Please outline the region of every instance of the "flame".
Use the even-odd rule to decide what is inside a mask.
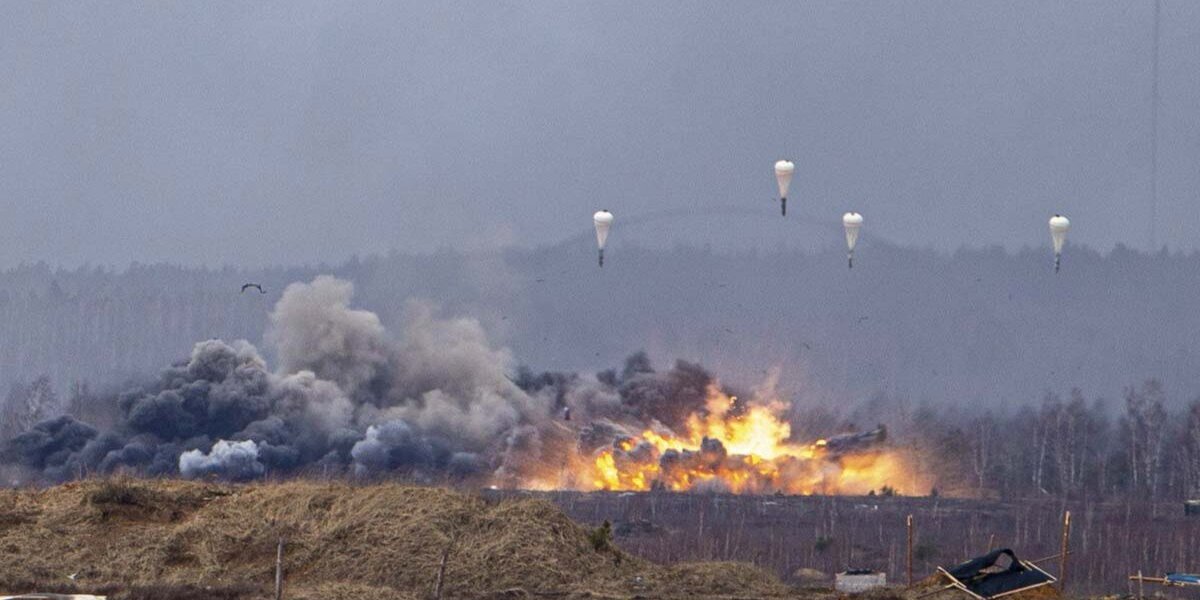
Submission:
[[[557,486],[596,490],[645,491],[658,488],[679,491],[708,487],[739,493],[838,494],[864,494],[887,486],[903,494],[913,493],[912,484],[915,480],[904,456],[896,450],[877,448],[859,448],[836,453],[824,439],[805,445],[791,441],[791,425],[782,417],[787,406],[777,401],[743,403],[710,385],[705,410],[688,416],[683,432],[678,434],[660,426],[645,429],[640,435],[616,440],[612,445],[598,450],[592,457],[573,460],[572,471],[587,473],[573,485]]]

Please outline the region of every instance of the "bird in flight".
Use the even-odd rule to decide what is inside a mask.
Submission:
[[[254,283],[245,283],[241,288],[241,293],[243,293],[248,289],[252,288],[256,288],[262,295],[266,293],[260,284]]]

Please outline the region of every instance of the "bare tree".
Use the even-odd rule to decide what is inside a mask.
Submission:
[[[1054,468],[1056,472],[1058,493],[1068,497],[1080,488],[1083,482],[1090,424],[1087,405],[1079,388],[1071,389],[1071,398],[1067,404],[1056,403],[1052,408],[1050,416],[1053,420],[1053,432],[1051,444]]]
[[[1047,459],[1051,449],[1051,445],[1057,422],[1058,414],[1061,410],[1061,401],[1057,394],[1047,393],[1043,400],[1041,408],[1036,419],[1034,433],[1034,447],[1036,451],[1032,476],[1033,487],[1043,494],[1050,494],[1045,485],[1047,465]]]
[[[61,414],[63,408],[54,390],[49,375],[40,375],[30,385],[25,400],[24,408],[20,416],[20,426],[22,431],[30,429],[36,424],[47,419]]]
[[[6,440],[23,431],[23,412],[26,405],[30,387],[22,382],[17,381],[10,384],[8,392],[0,406],[0,440]]]
[[[1183,444],[1186,452],[1186,471],[1188,482],[1186,493],[1190,498],[1200,497],[1200,398],[1196,398],[1188,405]]]
[[[1161,385],[1156,379],[1146,380],[1140,389],[1127,388],[1125,396],[1126,406],[1126,418],[1128,425],[1128,450],[1132,477],[1131,488],[1135,493],[1155,494],[1158,490],[1160,481],[1163,444],[1166,437],[1165,426],[1167,414],[1164,405],[1164,393]]]
[[[993,449],[996,439],[996,432],[998,428],[998,421],[990,411],[971,421],[969,443],[971,448],[972,470],[976,478],[977,494],[982,497],[989,487],[988,483],[993,457]]]

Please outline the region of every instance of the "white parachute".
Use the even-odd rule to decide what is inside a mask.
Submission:
[[[848,250],[848,260],[849,268],[853,268],[853,256],[855,248],[863,222],[863,216],[856,212],[848,212],[843,215],[843,222]]]
[[[781,203],[781,211],[782,215],[786,216],[786,205],[788,192],[795,168],[794,163],[788,160],[779,160],[774,165]]]
[[[1056,213],[1049,221],[1049,226],[1052,238],[1053,246],[1055,257],[1055,272],[1059,272],[1061,254],[1070,225],[1070,221],[1064,216]]]
[[[609,232],[613,219],[612,213],[606,210],[602,210],[594,213],[593,218],[599,252],[599,266],[602,267],[604,262],[604,250]]]

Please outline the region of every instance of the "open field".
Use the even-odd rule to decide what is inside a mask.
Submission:
[[[906,514],[913,514],[918,528],[914,545],[916,579],[929,575],[937,565],[953,564],[985,552],[990,543],[1015,549],[1020,557],[1030,560],[1059,554],[1063,504],[1055,501],[988,501],[946,498],[750,496],[645,493],[491,492],[500,496],[532,495],[549,499],[582,524],[612,520],[617,543],[631,554],[658,562],[725,560],[750,562],[796,584],[793,574],[803,567],[829,574],[854,566],[887,571],[890,582],[905,582]],[[1108,502],[1104,503],[1069,502],[1064,509],[1072,511],[1071,557],[1068,566],[1068,593],[1095,595],[1128,592],[1127,576],[1141,570],[1148,574],[1200,568],[1200,517],[1185,517],[1179,503]],[[1050,573],[1059,574],[1058,558],[1042,563]]]
[[[116,479],[0,492],[0,591],[57,590],[108,591],[118,598],[264,598],[270,595],[276,543],[285,538],[288,598],[351,597],[364,594],[376,598],[432,598],[444,555],[443,598],[551,596],[629,598],[827,597],[831,574],[849,567],[883,569],[896,584],[905,582],[905,515],[913,514],[917,522],[915,577],[923,580],[935,568],[983,553],[989,545],[1013,547],[1026,560],[1057,554],[1063,504],[1048,502],[1005,502],[939,498],[772,496],[492,491],[461,493],[440,488],[306,481],[244,485]],[[1126,576],[1140,569],[1149,574],[1193,568],[1200,520],[1186,517],[1178,505],[1129,503],[1072,504],[1073,524],[1068,584],[1071,597],[1126,593]],[[595,526],[610,520],[613,545],[595,538]],[[1056,558],[1043,563],[1055,575],[1060,570]]]

